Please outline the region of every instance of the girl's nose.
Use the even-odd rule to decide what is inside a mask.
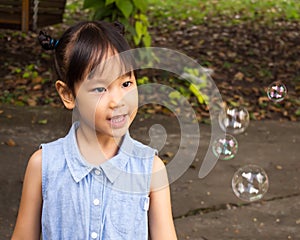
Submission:
[[[118,107],[118,103],[114,100],[112,99],[109,103],[109,108],[114,109]]]
[[[119,91],[112,91],[111,93],[110,91],[110,96],[109,107],[112,109],[118,108],[124,106],[124,98],[123,94]]]

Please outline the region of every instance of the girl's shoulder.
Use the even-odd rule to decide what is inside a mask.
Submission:
[[[32,168],[38,170],[36,169],[41,169],[42,159],[42,149],[39,149],[35,151],[31,156],[28,162],[28,166],[31,166]]]
[[[161,170],[165,171],[165,167],[166,168],[164,163],[160,157],[156,155],[154,156],[153,165],[153,172],[156,172]]]
[[[153,161],[152,173],[151,188],[151,192],[163,189],[169,185],[166,167],[164,163],[159,156],[155,155]]]
[[[63,153],[64,143],[63,138],[59,138],[59,139],[49,142],[40,144],[40,150],[41,148],[43,155],[42,153],[43,158],[48,157],[54,156],[52,157],[56,158],[56,155],[59,155]]]
[[[39,149],[33,153],[29,159],[27,165],[26,172],[25,176],[32,181],[32,179],[35,181],[40,183],[41,181],[42,163],[42,151],[43,150]]]
[[[53,150],[56,148],[61,148],[62,144],[61,139],[58,139],[51,142],[46,143],[42,143],[39,148],[39,149],[34,152],[29,159],[27,168],[33,169],[34,170],[41,171],[42,167],[43,158],[49,154],[49,150],[51,149]]]
[[[48,173],[51,172],[50,173],[58,171],[65,168],[66,164],[66,156],[72,155],[71,154],[71,153],[65,151],[69,151],[69,145],[66,145],[65,138],[61,138],[54,141],[46,143],[41,144],[40,147],[41,152],[42,168],[43,178],[47,177]]]
[[[63,140],[65,138],[60,138],[49,142],[43,143],[40,145],[40,149],[41,149],[45,146],[48,147],[57,147],[62,146]]]

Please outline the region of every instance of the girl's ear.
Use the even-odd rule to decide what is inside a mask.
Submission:
[[[64,105],[67,109],[74,109],[75,105],[75,99],[72,92],[67,85],[63,81],[59,80],[57,80],[55,84],[56,89]]]

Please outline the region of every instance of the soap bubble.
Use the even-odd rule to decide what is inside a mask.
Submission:
[[[265,171],[260,167],[256,165],[247,165],[238,169],[234,174],[232,180],[232,187],[233,191],[237,197],[244,201],[248,201],[249,202],[259,200],[262,198],[267,191],[269,186],[269,182],[268,177]]]
[[[238,149],[238,144],[237,140],[231,135],[227,134],[226,135],[216,139],[213,144],[212,146],[212,150],[215,156],[222,160],[229,160],[235,157],[236,154]]]
[[[275,81],[268,86],[267,93],[269,99],[275,102],[281,102],[286,97],[287,93],[287,89],[285,85],[281,82],[279,81]]]
[[[220,126],[224,132],[227,132],[233,134],[239,134],[244,132],[248,126],[249,124],[249,114],[246,108],[241,107],[237,107],[235,108],[228,108],[224,111],[221,111],[219,115],[219,122]]]

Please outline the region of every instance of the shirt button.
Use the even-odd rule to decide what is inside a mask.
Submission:
[[[94,205],[97,206],[100,204],[100,200],[98,199],[94,199],[93,202]]]
[[[101,173],[101,171],[97,169],[94,171],[95,174],[99,176]]]
[[[95,232],[92,232],[91,235],[92,239],[96,239],[98,236],[99,235]]]

